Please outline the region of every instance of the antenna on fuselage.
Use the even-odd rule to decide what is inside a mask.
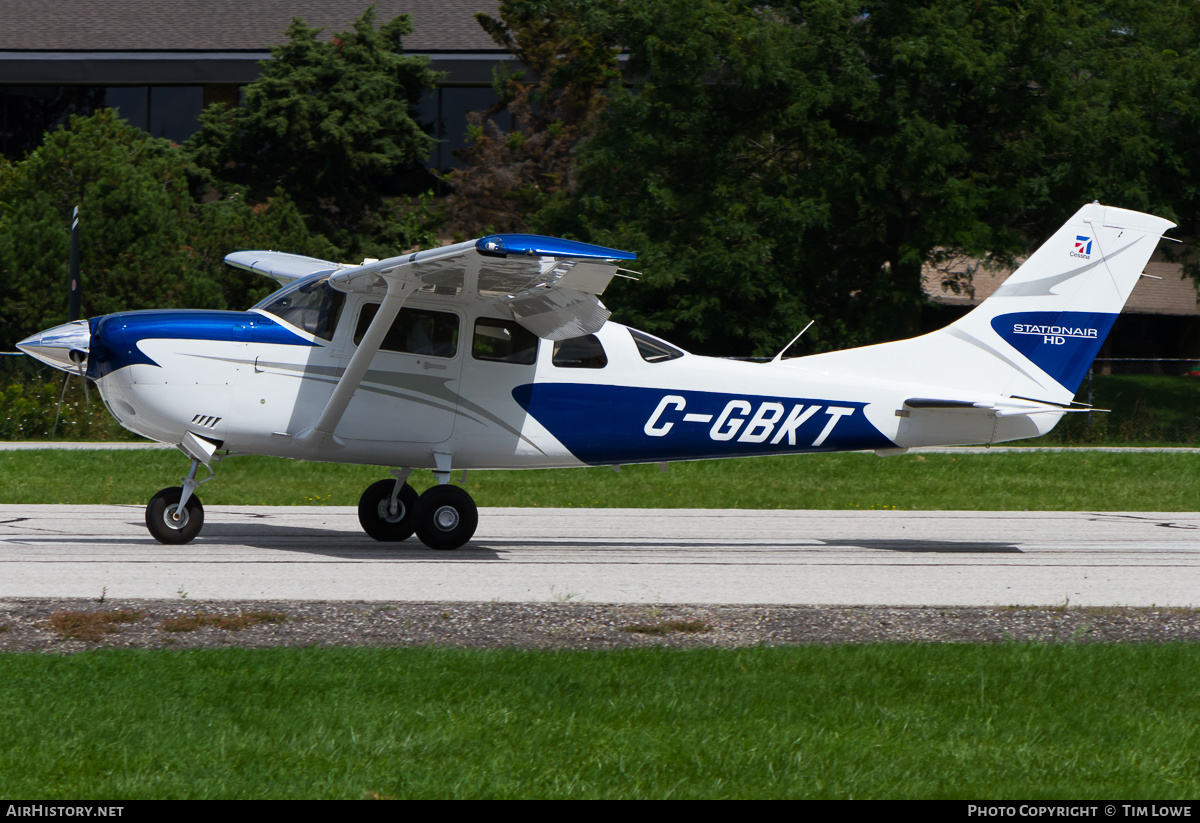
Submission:
[[[814,324],[815,320],[810,320],[808,324],[769,362],[774,363],[780,362],[785,352]]]

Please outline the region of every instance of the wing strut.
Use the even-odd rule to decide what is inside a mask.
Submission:
[[[302,442],[319,447],[326,438],[332,435],[342,417],[408,295],[420,286],[419,282],[386,277],[387,292],[376,314],[333,391],[314,427],[297,437]]]

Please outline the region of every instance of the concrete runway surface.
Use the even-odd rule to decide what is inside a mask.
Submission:
[[[361,533],[354,508],[208,506],[202,536],[184,547],[158,545],[145,531],[143,506],[0,506],[0,597],[70,597],[228,599],[357,599],[361,600],[730,604],[1200,606],[1200,513],[944,512],[565,509],[482,508],[476,538],[456,552],[431,551],[412,540],[402,544],[379,544]]]

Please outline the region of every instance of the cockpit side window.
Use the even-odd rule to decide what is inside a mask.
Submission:
[[[663,341],[639,331],[628,329],[637,347],[639,354],[646,362],[657,363],[669,361],[684,356],[683,351]]]
[[[271,295],[253,308],[265,311],[296,327],[324,340],[331,341],[345,301],[345,294],[334,289],[327,283],[327,275],[319,278],[301,280]]]
[[[604,368],[607,364],[607,358],[603,347],[597,337],[591,334],[583,336],[555,342],[553,350],[552,360],[553,366],[565,368],[590,368],[595,369]]]
[[[538,340],[536,336],[514,321],[489,318],[480,318],[475,321],[474,336],[472,346],[472,357],[477,360],[531,365],[535,363],[537,354]]]
[[[404,307],[400,311],[380,346],[382,350],[450,358],[456,355],[459,329],[459,319],[457,315],[446,312]],[[379,304],[367,303],[362,306],[354,334],[355,346],[360,343],[379,308]]]

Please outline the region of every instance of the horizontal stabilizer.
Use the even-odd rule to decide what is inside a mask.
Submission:
[[[909,408],[916,409],[944,409],[973,408],[980,407],[980,404],[970,401],[937,399],[933,398],[911,398],[906,400],[904,405]]]
[[[1061,405],[1017,398],[1010,398],[1002,402],[996,402],[927,398],[909,398],[904,403],[905,409],[916,411],[949,411],[980,412],[1001,417],[1050,413],[1059,414],[1075,411],[1094,411],[1090,408],[1068,408]]]

